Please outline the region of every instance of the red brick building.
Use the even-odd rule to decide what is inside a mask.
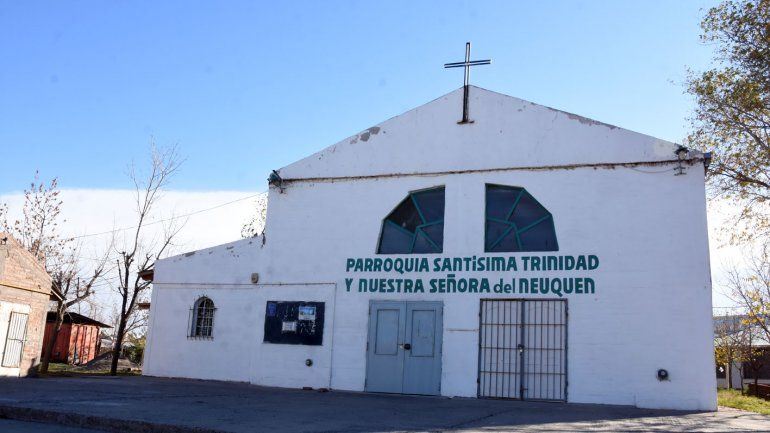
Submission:
[[[8,235],[0,232],[0,376],[25,376],[33,372],[39,363],[46,315],[52,294],[50,277],[41,263],[19,243]]]
[[[62,362],[79,365],[87,363],[98,356],[100,347],[100,329],[112,327],[85,316],[72,312],[67,312],[64,317],[64,321],[53,348],[51,362]],[[56,320],[56,312],[48,312],[43,348],[47,347],[52,336]]]

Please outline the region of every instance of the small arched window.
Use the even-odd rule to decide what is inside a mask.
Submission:
[[[189,333],[189,337],[193,338],[208,339],[213,338],[213,326],[214,314],[216,309],[213,302],[210,298],[204,296],[197,299],[191,309]]]
[[[523,188],[517,187],[487,184],[486,189],[486,207],[485,252],[492,252],[558,251],[558,246],[552,214]]]
[[[410,254],[441,253],[443,249],[444,216],[445,200],[445,187],[434,188],[412,192],[384,219],[378,246],[378,254]]]

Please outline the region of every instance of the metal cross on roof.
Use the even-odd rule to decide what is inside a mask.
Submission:
[[[468,96],[469,90],[470,68],[471,66],[486,65],[491,64],[491,59],[481,60],[470,60],[471,46],[471,42],[466,42],[465,61],[461,62],[448,63],[444,64],[444,68],[451,68],[464,67],[464,81],[463,104],[463,113],[462,120],[458,122],[459,124],[472,123],[474,122],[468,119]]]

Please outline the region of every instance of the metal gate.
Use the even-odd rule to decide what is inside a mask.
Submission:
[[[557,401],[567,401],[567,300],[516,300],[482,299],[480,304],[478,397]]]
[[[4,367],[19,367],[20,365],[25,338],[28,314],[15,312],[11,312],[10,317],[1,365]]]

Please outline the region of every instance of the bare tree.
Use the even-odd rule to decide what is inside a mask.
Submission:
[[[52,352],[66,313],[69,308],[83,301],[91,296],[96,283],[105,272],[106,255],[87,272],[80,264],[80,249],[72,238],[64,237],[59,234],[60,215],[63,202],[59,195],[58,182],[55,177],[47,186],[40,180],[37,172],[30,188],[24,191],[24,203],[20,218],[9,224],[7,218],[8,207],[4,204],[0,206],[0,225],[4,231],[14,237],[35,257],[42,263],[52,279],[52,289],[58,293],[55,310],[56,318],[51,337],[43,351],[40,370],[43,374],[47,372]]]
[[[137,307],[131,315],[127,318],[124,333],[124,339],[131,335],[141,335],[145,333],[145,329],[148,324],[149,316],[148,311]],[[112,325],[112,330],[109,334],[112,340],[116,340],[121,318],[121,312],[118,305],[113,305],[107,322]],[[146,291],[137,301],[137,306],[146,301],[148,297]]]
[[[67,258],[51,276],[53,285],[62,297],[56,300],[55,315],[55,320],[50,337],[44,350],[41,362],[41,373],[47,372],[56,341],[61,330],[66,315],[70,308],[88,299],[93,293],[97,283],[105,273],[107,258],[106,254],[88,274],[81,268],[79,259],[79,248],[72,248]],[[86,275],[85,279],[80,275]]]
[[[39,175],[36,171],[34,179],[29,188],[24,191],[24,202],[20,218],[11,222],[7,221],[8,209],[6,203],[0,207],[0,223],[2,230],[15,238],[34,256],[44,265],[49,273],[55,272],[63,260],[66,260],[66,252],[68,245],[72,242],[72,238],[63,237],[59,233],[59,224],[62,202],[58,188],[58,181],[55,177],[48,185],[39,181]]]
[[[747,253],[745,269],[734,266],[727,270],[727,286],[732,298],[746,314],[746,324],[755,327],[763,336],[764,340],[770,341],[770,243],[766,242],[754,251]]]
[[[249,238],[257,236],[263,233],[266,221],[267,203],[267,194],[259,194],[254,201],[254,213],[247,223],[244,224],[241,231],[241,236],[244,238]]]
[[[117,290],[121,300],[113,348],[113,355],[110,372],[111,376],[116,374],[123,343],[135,315],[137,304],[150,287],[150,282],[142,278],[153,270],[154,264],[168,249],[183,225],[175,224],[173,217],[168,225],[164,225],[161,237],[147,235],[146,226],[150,223],[149,218],[161,195],[161,191],[168,183],[181,164],[175,148],[159,149],[151,147],[151,166],[146,176],[142,178],[132,165],[129,174],[136,191],[136,224],[128,233],[124,240],[124,249],[117,251],[115,260],[118,275]]]
[[[755,385],[758,381],[758,375],[766,361],[764,348],[756,346],[758,341],[770,342],[770,241],[765,240],[765,243],[747,252],[745,258],[745,266],[741,267],[733,266],[727,270],[727,286],[733,299],[745,313],[743,321],[745,337],[748,341],[744,344],[741,354],[743,363],[753,374]]]

